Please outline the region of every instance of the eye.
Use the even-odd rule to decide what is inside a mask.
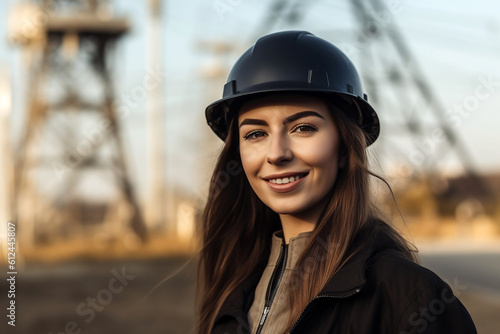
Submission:
[[[244,139],[247,140],[257,139],[261,137],[263,137],[267,134],[263,131],[259,130],[254,130],[256,131],[252,131],[243,136]]]
[[[318,130],[315,126],[308,124],[299,124],[292,129],[292,132],[300,133],[315,132]]]

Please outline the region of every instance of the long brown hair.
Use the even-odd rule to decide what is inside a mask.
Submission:
[[[210,333],[216,316],[226,298],[236,287],[253,273],[266,265],[269,254],[272,233],[281,228],[279,216],[267,207],[256,195],[250,186],[242,169],[239,151],[239,139],[235,116],[231,123],[228,135],[212,176],[209,191],[209,196],[202,218],[202,243],[198,273],[198,312],[197,333],[202,334]],[[351,249],[354,238],[364,229],[370,228],[387,237],[411,260],[416,261],[413,249],[393,228],[377,219],[369,194],[369,175],[381,178],[368,170],[365,134],[361,128],[334,104],[330,103],[331,113],[339,131],[341,142],[341,155],[345,156],[346,162],[344,167],[339,170],[336,181],[329,194],[329,201],[317,223],[309,241],[294,269],[294,293],[289,294],[291,314],[285,333],[289,331],[307,303],[319,293],[326,283],[341,267],[356,250]]]

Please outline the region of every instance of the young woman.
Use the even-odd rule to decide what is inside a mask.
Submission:
[[[370,201],[369,178],[372,174],[367,167],[366,148],[377,139],[379,132],[378,117],[363,94],[359,77],[351,61],[332,44],[307,32],[286,31],[261,37],[235,64],[224,87],[223,97],[206,108],[207,123],[225,143],[212,176],[208,200],[203,216],[203,245],[199,267],[199,302],[198,333],[257,333],[264,334],[299,333],[477,333],[468,313],[447,284],[430,271],[418,265],[414,250],[393,228],[379,219]]]

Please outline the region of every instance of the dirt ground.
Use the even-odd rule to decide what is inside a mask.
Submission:
[[[149,291],[159,282],[186,264],[187,258],[171,258],[155,260],[127,262],[123,261],[82,263],[32,264],[18,271],[16,293],[17,316],[15,329],[5,323],[6,316],[2,314],[2,321],[0,333],[52,334],[69,333],[82,334],[86,333],[99,334],[119,333],[128,334],[158,333],[179,334],[191,333],[193,328],[195,280],[195,266],[193,262],[159,287],[145,299]],[[0,287],[2,296],[2,313],[6,312],[6,300],[3,296],[7,289],[6,280],[2,280]]]
[[[162,284],[148,297],[144,299],[148,293],[156,284],[182,267],[188,259],[184,256],[166,259],[123,261],[63,263],[49,264],[30,264],[19,270],[16,283],[16,327],[7,326],[6,315],[2,315],[1,333],[51,334],[70,333],[80,334],[87,333],[98,334],[121,333],[126,334],[145,333],[180,334],[193,333],[193,327],[195,280],[195,264],[191,262],[177,274]],[[480,334],[497,334],[500,327],[500,303],[485,298],[471,291],[461,295],[460,299],[465,304],[475,321]],[[4,297],[8,288],[4,278],[0,284],[2,313],[6,313],[7,299]],[[3,274],[7,271],[5,267],[1,267]]]

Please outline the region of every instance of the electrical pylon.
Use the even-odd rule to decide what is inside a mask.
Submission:
[[[386,133],[392,132],[394,135],[381,136],[382,145],[378,147],[383,151],[388,151],[388,155],[397,155],[411,175],[413,181],[421,172],[439,176],[443,165],[451,158],[455,158],[468,180],[472,196],[490,196],[492,192],[477,172],[473,159],[454,128],[454,122],[441,102],[435,89],[430,85],[418,63],[396,25],[396,13],[387,8],[382,0],[367,1],[363,0],[351,0],[350,4],[358,26],[357,33],[353,41],[353,48],[363,56],[362,71],[368,95],[377,110],[385,110],[390,113],[390,117],[386,117]],[[396,144],[405,134],[407,147],[412,144],[414,148],[403,150]],[[385,97],[381,98],[382,89]],[[394,160],[395,156],[387,159]]]

